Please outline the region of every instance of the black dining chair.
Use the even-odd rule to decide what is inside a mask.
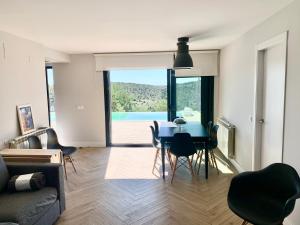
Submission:
[[[197,154],[196,152],[197,156],[195,162],[195,170],[197,166],[197,160],[198,162],[201,152],[205,149],[206,143],[207,142],[198,142],[194,143],[197,150]],[[209,136],[211,136],[211,131],[213,127],[213,123],[214,122],[210,121],[207,123],[207,127],[206,128]],[[193,162],[194,155],[192,156],[192,160]]]
[[[209,132],[209,139],[207,143],[204,145],[206,145],[205,148],[209,151],[208,154],[208,159],[211,165],[216,168],[218,175],[219,173],[219,172],[216,159],[214,152],[215,149],[217,148],[218,144],[217,132],[218,132],[219,125],[213,125]],[[202,160],[204,149],[204,148],[198,152],[196,160],[196,164],[197,166],[197,161],[199,160],[197,172],[197,174],[199,174]]]
[[[213,126],[214,126],[213,121],[209,121],[207,125],[207,130],[210,137],[211,133]]]
[[[154,131],[155,137],[158,141],[159,139],[159,126],[157,121],[155,120],[153,121],[154,125]]]
[[[259,171],[242,173],[234,177],[231,182],[228,194],[227,200],[229,208],[237,215],[243,219],[243,225],[250,223],[257,225],[282,225],[284,220],[293,210],[295,205],[295,201],[300,197],[300,179],[298,174],[294,168],[286,164],[280,163],[275,163]]]
[[[28,145],[29,149],[42,149],[42,145],[40,140],[37,136],[33,135],[30,135],[32,136],[29,136],[27,140],[28,140],[28,144],[30,145]]]
[[[59,143],[57,135],[54,129],[50,128],[46,130],[47,136],[47,148],[50,149],[59,149],[63,152],[64,167],[66,179],[67,179],[66,162],[70,162],[75,172],[76,174],[77,172],[77,170],[76,169],[73,161],[74,161],[71,155],[77,151],[76,147],[70,146],[63,146]]]
[[[190,169],[192,176],[194,176],[193,168],[192,167],[192,163],[189,157],[196,153],[196,149],[194,145],[191,137],[189,133],[176,133],[171,143],[170,144],[170,151],[176,158],[174,163],[173,164],[173,172],[171,182],[172,184],[175,174],[176,170],[182,165]],[[180,156],[186,158],[186,161],[179,161]],[[188,167],[183,163],[188,162],[189,167]],[[181,164],[177,167],[178,160]]]
[[[152,126],[150,126],[151,131],[152,135],[152,145],[156,150],[154,162],[153,166],[152,173],[154,173],[155,166],[157,161],[157,159],[160,153],[161,147],[160,143],[157,140],[155,136],[155,128]]]
[[[154,162],[153,166],[152,173],[154,173],[155,165],[156,167],[157,160],[160,154],[161,149],[161,145],[159,141],[157,139],[155,135],[155,128],[152,126],[150,126],[152,137],[152,145],[156,150]],[[173,165],[172,162],[170,152],[168,147],[167,152],[167,156],[171,167],[171,169]]]

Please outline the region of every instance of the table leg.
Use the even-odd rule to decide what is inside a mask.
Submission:
[[[165,143],[163,142],[161,142],[161,153],[162,165],[163,179],[165,179]]]
[[[205,178],[208,179],[208,150],[209,149],[205,148]]]

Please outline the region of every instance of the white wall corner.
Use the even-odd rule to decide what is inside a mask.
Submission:
[[[245,172],[245,170],[241,167],[237,161],[233,159],[229,159],[229,160],[232,164],[237,170],[239,173]]]
[[[51,49],[45,47],[45,58],[46,62],[51,63],[68,63],[72,60],[70,60],[70,56],[68,54],[58,51]]]

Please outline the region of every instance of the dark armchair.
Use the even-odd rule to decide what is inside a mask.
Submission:
[[[244,172],[234,177],[231,182],[228,195],[228,203],[229,207],[233,212],[244,220],[243,224],[251,223],[257,225],[281,225],[286,217],[293,211],[296,199],[300,198],[300,179],[295,169],[288,165],[280,163],[275,163],[259,171],[253,172]]]
[[[1,157],[0,155],[0,167],[1,171],[0,176],[0,183],[1,187],[0,194],[0,223],[15,223],[19,225],[53,225],[65,209],[65,197],[64,186],[63,169],[61,164],[47,163],[39,164],[41,163],[11,163],[13,162],[5,163]],[[9,177],[22,174],[34,173],[35,172],[43,172],[46,178],[46,183],[45,187],[37,191],[9,193],[5,187],[7,184]]]

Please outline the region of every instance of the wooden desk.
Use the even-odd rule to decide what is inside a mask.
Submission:
[[[162,163],[163,175],[163,179],[165,179],[165,143],[168,142],[172,142],[173,137],[175,133],[181,132],[188,133],[190,134],[194,142],[207,142],[209,135],[207,131],[200,123],[196,122],[189,122],[186,124],[180,129],[178,127],[170,126],[160,126],[159,131],[159,136],[161,143],[161,153]],[[205,149],[205,178],[208,179],[208,151],[209,150]]]
[[[0,151],[0,154],[6,162],[22,162],[29,163],[33,162],[38,163],[36,162],[43,163],[61,163],[62,165],[62,159],[63,159],[61,150],[57,150],[39,149],[4,149]]]

